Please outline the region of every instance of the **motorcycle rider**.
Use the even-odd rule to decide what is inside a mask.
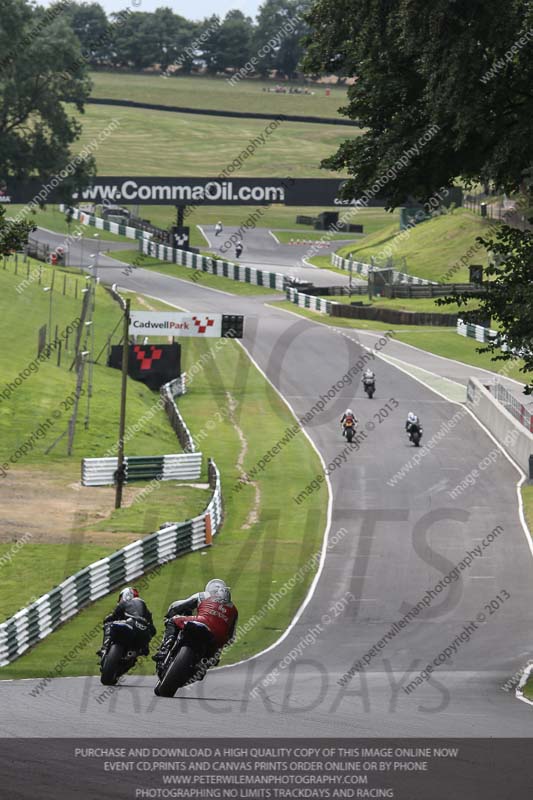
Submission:
[[[353,423],[353,427],[357,429],[358,421],[353,411],[349,407],[344,413],[340,421],[340,422],[343,427],[343,436],[345,435],[346,423],[349,419]]]
[[[138,651],[140,655],[149,655],[149,642],[157,632],[153,622],[152,615],[145,602],[139,595],[138,590],[134,587],[127,587],[120,592],[117,604],[115,608],[110,614],[105,617],[104,622],[103,642],[101,649],[97,651],[97,655],[101,657],[106,651],[110,638],[111,625],[114,621],[127,619],[129,616],[147,624],[147,631],[143,634],[138,630],[139,644]]]
[[[409,435],[414,427],[420,427],[420,421],[418,417],[414,412],[410,411],[407,418],[405,425],[405,430]]]
[[[375,383],[375,373],[368,367],[367,367],[363,374],[362,382],[365,384],[370,383]]]
[[[214,578],[207,583],[204,592],[199,592],[183,600],[176,601],[170,605],[165,617],[166,623],[164,638],[157,653],[152,657],[158,669],[165,659],[173,645],[178,634],[178,630],[189,620],[201,622],[209,629],[213,638],[212,648],[206,655],[207,665],[203,666],[197,673],[197,680],[203,680],[208,668],[218,664],[222,649],[233,642],[238,618],[238,612],[236,606],[232,603],[230,589],[222,579]],[[196,608],[196,616],[190,615]]]
[[[217,236],[221,233],[223,229],[222,222],[220,221],[218,221],[215,226],[215,236]]]

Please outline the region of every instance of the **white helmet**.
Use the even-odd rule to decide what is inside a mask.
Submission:
[[[345,416],[354,416],[353,412],[349,407],[345,412]]]
[[[408,421],[411,423],[413,423],[417,422],[417,417],[411,410],[408,414]]]
[[[231,595],[230,590],[223,580],[214,578],[208,582],[205,588],[205,592],[209,598],[223,602],[231,602]]]

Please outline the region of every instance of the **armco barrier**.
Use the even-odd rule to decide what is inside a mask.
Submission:
[[[362,275],[368,276],[369,271],[374,270],[373,266],[365,263],[343,258],[334,252],[331,256],[331,261],[332,265],[339,269],[355,272]],[[424,279],[401,272],[393,269],[393,282],[417,285],[429,285],[434,284],[436,282]]]
[[[498,336],[498,332],[496,331],[482,326],[469,323],[464,323],[462,319],[458,319],[456,331],[458,334],[466,337],[475,339],[480,342],[485,343],[491,342]]]
[[[430,325],[452,327],[456,321],[456,315],[452,315],[424,312],[413,312],[370,306],[362,307],[326,300],[289,288],[286,292],[286,299],[300,307],[337,317],[376,320],[389,324]]]
[[[146,255],[165,261],[178,264],[193,269],[239,281],[280,291],[284,290],[287,283],[287,277],[279,273],[269,272],[189,252],[172,248],[168,246],[158,244],[146,239],[142,239],[140,244],[141,252]]]
[[[286,299],[300,307],[326,314],[331,314],[334,303],[331,301],[300,292],[292,288],[287,288],[286,293]]]
[[[164,480],[198,480],[201,474],[202,464],[202,453],[190,453],[140,457],[125,457],[125,483],[131,483],[137,481]],[[113,484],[115,480],[114,476],[117,469],[118,460],[115,456],[106,458],[83,458],[82,463],[82,486],[100,486]]]
[[[174,397],[185,394],[186,390],[186,375],[184,372],[179,378],[162,386],[160,392],[169,421],[179,440],[182,447],[186,453],[195,453],[196,447],[192,436],[175,402]]]
[[[209,546],[220,528],[222,521],[222,508],[220,476],[215,464],[209,461],[209,475],[213,496],[205,512],[199,516],[185,522],[168,524],[155,533],[134,542],[109,556],[89,565],[0,624],[0,667],[10,664],[86,606],[153,569],[187,553]]]
[[[140,240],[151,237],[152,234],[140,229],[133,227],[111,222],[84,212],[76,208],[72,208],[72,218],[81,222],[82,224],[94,227],[99,230],[104,230],[117,235],[121,235],[131,239]],[[58,209],[64,213],[67,209],[67,205],[60,204]]]
[[[530,478],[530,458],[533,454],[533,435],[509,413],[507,409],[493,397],[490,391],[477,378],[470,378],[467,388],[467,407],[471,409],[475,415]]]

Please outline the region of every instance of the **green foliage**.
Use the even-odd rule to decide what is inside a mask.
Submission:
[[[56,4],[49,9],[31,6],[26,0],[3,0],[0,29],[0,175],[20,178],[37,177],[44,180],[53,175],[57,175],[70,159],[70,147],[80,134],[81,126],[64,104],[67,99],[74,103],[80,113],[90,90],[86,63],[82,55],[80,43],[65,17],[63,3]],[[89,158],[78,169],[78,173],[85,174],[91,171],[92,162]]]
[[[407,196],[425,201],[443,185],[450,185],[460,175],[466,182],[489,181],[507,191],[518,189],[533,160],[533,118],[531,114],[531,87],[533,72],[530,41],[520,44],[521,36],[533,26],[532,6],[519,0],[470,0],[466,3],[437,0],[429,4],[423,0],[316,0],[308,19],[313,28],[304,67],[312,72],[335,72],[358,78],[348,91],[349,103],[343,112],[367,130],[358,140],[347,140],[325,163],[329,169],[348,170],[353,178],[346,186],[346,197],[358,196],[375,184],[427,131],[433,131],[430,139],[395,174],[385,179],[383,190],[391,206],[402,204]]]
[[[0,204],[0,256],[4,256],[14,252],[20,251],[27,242],[28,235],[34,225],[33,221],[14,221],[6,218],[6,207]]]
[[[495,341],[480,349],[479,353],[491,353],[494,361],[507,361],[513,359],[516,353],[520,354],[524,361],[522,372],[530,376],[533,372],[533,233],[504,225],[491,240],[479,237],[478,241],[493,254],[493,261],[486,269],[486,274],[489,279],[487,290],[477,294],[482,316],[497,319],[500,324],[501,334]],[[440,302],[444,305],[457,302],[464,305],[468,298],[460,293],[446,298]],[[462,316],[465,321],[473,320],[477,312],[465,312]],[[533,382],[529,376],[525,394],[533,394]],[[500,350],[503,340],[506,345],[505,351]]]
[[[264,76],[274,70],[290,79],[295,76],[298,66],[303,54],[303,49],[301,41],[303,35],[310,30],[304,19],[304,15],[309,9],[309,0],[266,0],[260,7],[257,19],[257,24],[254,34],[254,51],[258,52],[270,42],[274,42],[273,46],[261,59],[257,66],[257,71]]]

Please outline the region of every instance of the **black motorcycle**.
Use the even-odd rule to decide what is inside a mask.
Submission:
[[[415,447],[419,447],[423,432],[422,426],[418,424],[412,424],[410,428],[409,433],[410,441],[413,443]]]
[[[112,622],[109,634],[109,640],[100,661],[101,684],[108,686],[116,684],[121,676],[134,667],[138,658],[142,640],[146,638],[148,626],[145,622],[130,616],[124,620],[119,620]]]
[[[158,676],[159,680],[154,690],[155,695],[162,697],[173,697],[178,689],[189,683],[204,678],[207,666],[206,661],[209,655],[213,650],[213,636],[205,624],[189,619],[180,630],[167,656],[158,667]]]
[[[363,381],[364,390],[371,400],[375,391],[375,380],[368,378]]]
[[[350,444],[354,438],[356,431],[354,421],[349,419],[344,423],[344,433],[345,437]]]

